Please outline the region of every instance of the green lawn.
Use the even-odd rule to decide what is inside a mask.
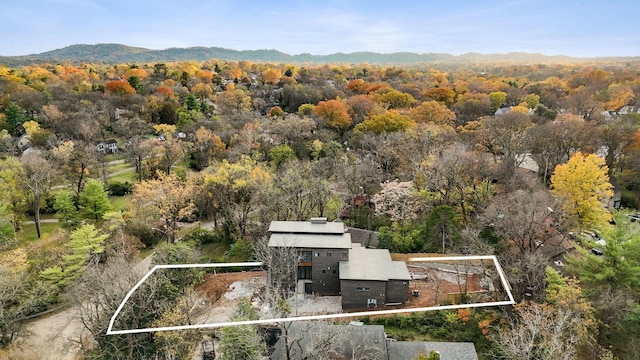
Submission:
[[[32,242],[38,240],[35,224],[22,224],[22,228],[16,235],[19,241],[26,243]],[[61,227],[61,223],[41,223],[41,227],[40,225],[42,236],[49,234]]]
[[[123,163],[119,164],[109,165],[107,168],[108,172],[111,173],[121,170],[131,167],[131,165],[127,163]]]
[[[198,247],[200,254],[200,261],[210,263],[217,262],[218,258],[219,260],[229,248],[229,246],[223,243],[212,243],[208,244],[203,244]]]
[[[114,176],[112,176],[108,178],[108,182],[127,182],[132,183],[137,181],[137,175],[134,168],[133,170],[133,168],[129,170]]]
[[[124,196],[110,196],[109,199],[111,203],[112,207],[114,211],[121,211],[125,209],[130,205],[131,199],[131,195],[126,195]]]

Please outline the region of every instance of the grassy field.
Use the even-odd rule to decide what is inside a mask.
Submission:
[[[127,182],[132,183],[137,181],[137,175],[134,168],[132,168],[124,172],[114,176],[110,176],[108,179],[109,182]]]
[[[38,240],[35,224],[23,224],[21,229],[16,235],[19,240],[24,243],[34,242]],[[43,237],[48,234],[50,234],[62,226],[58,223],[40,223],[41,232]]]
[[[126,195],[124,196],[110,196],[109,199],[110,201],[112,206],[112,210],[117,211],[121,211],[127,209],[131,201],[131,195]]]
[[[111,173],[129,168],[131,165],[127,163],[120,163],[122,164],[118,164],[108,165],[107,169],[109,174],[110,173]]]

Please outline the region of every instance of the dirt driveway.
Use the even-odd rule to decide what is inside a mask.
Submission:
[[[37,318],[25,323],[26,336],[19,340],[20,350],[16,352],[25,359],[54,360],[74,360],[81,359],[79,345],[75,340],[79,339],[82,331],[82,326],[78,319],[75,307],[71,307],[59,312]],[[135,269],[140,271],[143,274],[147,272],[151,263],[151,255],[136,264]]]

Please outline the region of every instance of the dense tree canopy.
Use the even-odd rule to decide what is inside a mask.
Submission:
[[[103,330],[105,314],[94,309],[115,307],[106,294],[123,294],[134,277],[123,268],[141,242],[153,248],[159,261],[200,261],[187,248],[206,241],[214,245],[201,247],[212,259],[252,259],[252,245],[263,237],[270,220],[303,220],[324,215],[352,226],[379,231],[379,246],[402,252],[421,251],[474,254],[497,254],[517,298],[534,300],[517,306],[511,319],[499,313],[483,326],[482,340],[500,322],[503,338],[492,346],[508,358],[528,349],[513,340],[533,326],[547,326],[563,334],[535,333],[535,349],[528,355],[561,357],[584,353],[584,329],[591,328],[589,305],[593,307],[599,330],[596,343],[585,358],[597,358],[608,346],[620,359],[632,358],[639,328],[634,232],[615,215],[615,227],[609,223],[611,208],[607,208],[615,184],[616,199],[631,210],[640,204],[639,65],[635,62],[578,64],[462,63],[386,66],[366,64],[297,65],[211,59],[204,62],[191,61],[150,64],[34,64],[18,67],[0,66],[0,247],[3,266],[8,255],[23,259],[28,268],[10,274],[3,268],[3,288],[14,288],[24,301],[9,296],[2,310],[8,316],[0,340],[6,346],[19,331],[14,321],[35,309],[53,306],[73,284],[90,307],[82,308],[85,325],[95,337],[94,355],[115,358],[189,357],[193,349],[176,345],[177,336],[105,337]],[[176,307],[192,303],[191,292],[164,279],[153,294],[175,296],[134,299],[134,308],[123,319],[135,325],[172,324],[193,315]],[[55,215],[65,228],[41,231],[42,240],[25,240],[25,234],[38,232],[25,219],[39,220],[40,212]],[[574,249],[565,271],[581,280],[580,284],[544,273],[544,268]],[[600,231],[607,245],[597,245],[579,235],[583,229]],[[255,341],[253,328],[229,334],[228,339]],[[100,153],[96,145],[115,140],[116,153]],[[186,228],[203,225],[215,229],[206,236]],[[73,237],[96,245],[86,249]],[[113,271],[121,277],[100,273],[97,269]],[[164,235],[170,244],[156,246]],[[78,212],[85,218],[78,229]],[[263,354],[259,346],[250,356]],[[91,294],[91,286],[104,286]],[[601,256],[588,252],[600,248]],[[142,310],[148,317],[135,317]],[[554,290],[557,297],[544,296]]]

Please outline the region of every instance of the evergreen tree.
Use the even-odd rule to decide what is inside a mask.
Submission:
[[[70,241],[65,245],[70,249],[70,253],[64,256],[61,264],[45,269],[41,274],[43,278],[59,285],[66,285],[69,281],[74,279],[81,275],[89,264],[98,261],[100,256],[106,250],[104,246],[107,234],[100,234],[93,224],[84,225],[73,232],[70,236]]]
[[[20,106],[13,102],[10,102],[6,107],[3,112],[5,116],[5,121],[9,128],[10,133],[15,136],[19,136],[23,131],[22,125],[26,120],[26,116],[24,115],[24,111]]]
[[[108,195],[103,185],[99,180],[89,179],[86,183],[84,188],[79,197],[79,205],[81,213],[85,218],[91,218],[96,221],[100,221],[105,213],[112,209],[111,204],[108,198]]]
[[[63,190],[56,194],[53,207],[56,212],[56,217],[62,222],[63,226],[72,226],[76,221],[78,217],[77,209],[76,208],[73,197],[69,191]]]
[[[223,327],[220,332],[220,344],[219,349],[220,353],[220,359],[227,360],[247,360],[262,359],[265,351],[265,345],[262,339],[258,333],[258,329],[256,325],[243,325],[239,326]],[[232,316],[232,321],[254,320],[258,319],[258,313],[251,305],[249,299],[245,298],[239,302],[238,307]]]

